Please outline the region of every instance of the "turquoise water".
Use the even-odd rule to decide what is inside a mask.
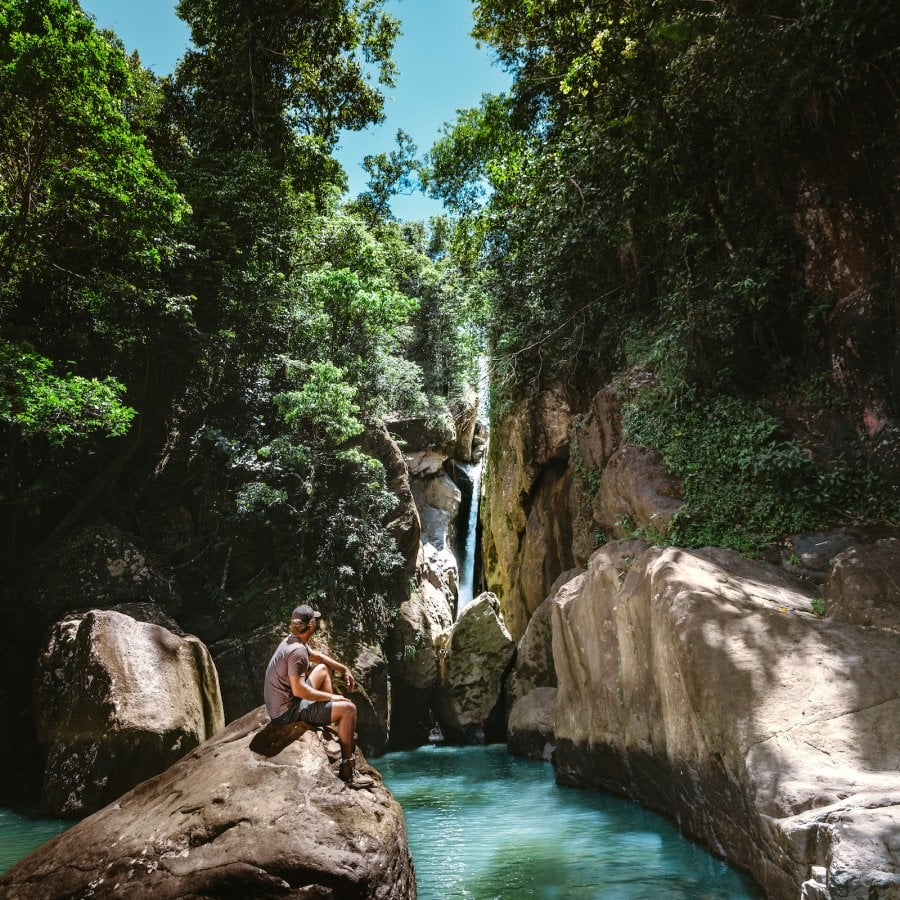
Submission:
[[[671,900],[740,900],[765,896],[752,880],[682,837],[667,819],[616,796],[557,786],[550,765],[510,756],[502,744],[485,747],[430,747],[383,756],[374,761],[394,795],[404,808],[421,900],[478,900],[539,898],[543,900],[645,900],[656,895]],[[0,808],[0,873],[70,825],[71,821],[40,818],[29,812]]]
[[[668,820],[619,797],[556,785],[551,765],[509,756],[502,744],[486,747],[431,747],[383,756],[374,761],[405,813],[421,900],[508,898],[642,900],[655,896],[675,900],[733,900],[765,896],[751,879],[682,837]]]
[[[0,874],[6,871],[36,848],[76,823],[70,820],[48,819],[39,817],[34,811],[0,808]]]

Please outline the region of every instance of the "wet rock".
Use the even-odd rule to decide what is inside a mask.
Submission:
[[[328,749],[329,733],[288,725],[287,742],[261,739],[268,721],[263,707],[242,718],[162,773],[48,843],[0,877],[0,894],[11,900],[44,900],[48,897],[150,897],[167,900],[191,897],[293,897],[416,898],[415,882],[402,811],[378,778],[373,789],[349,790],[338,778]],[[361,758],[360,770],[378,776]]]
[[[143,780],[157,774],[225,725],[216,671],[206,647],[195,637],[177,635],[162,626],[138,621],[120,612],[93,610],[57,622],[40,657],[35,687],[37,736],[48,749],[41,800],[42,812],[63,816],[83,816],[105,805]]]
[[[537,759],[550,760],[555,748],[554,726],[557,689],[553,687],[539,687],[531,691],[517,701],[512,708],[508,721],[507,746],[510,753],[520,756]]]
[[[619,791],[671,816],[680,828],[754,874],[771,898],[796,897],[814,866],[826,866],[826,880],[833,897],[883,897],[900,893],[900,876],[895,872],[896,836],[900,831],[900,792],[895,775],[900,765],[900,643],[892,631],[824,621],[811,612],[812,591],[769,565],[753,563],[725,550],[640,549],[613,542],[593,555],[579,590],[558,596],[553,608],[553,648],[558,687],[554,725],[558,779],[563,782]]]
[[[446,739],[468,743],[480,742],[503,730],[502,713],[502,692],[503,682],[515,653],[515,645],[502,620],[497,599],[493,594],[483,594],[464,609],[456,623],[447,631],[438,636],[435,642],[438,660],[438,677],[433,700],[434,710]],[[499,710],[501,722],[497,723],[494,718]]]
[[[900,538],[886,538],[870,544],[854,547],[839,555],[829,575],[824,588],[826,614],[831,620],[885,629],[900,633]]]

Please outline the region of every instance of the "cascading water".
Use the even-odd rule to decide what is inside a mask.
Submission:
[[[473,601],[475,570],[477,531],[483,466],[483,461],[471,464],[460,464],[459,467],[471,483],[471,495],[466,512],[466,520],[460,537],[458,554],[459,576],[457,615]]]
[[[459,584],[457,608],[457,617],[474,598],[475,568],[477,553],[478,526],[483,472],[487,456],[486,447],[482,445],[480,451],[481,455],[476,462],[460,464],[459,468],[471,485],[468,507],[464,506],[461,511],[465,518],[465,530],[460,535],[458,543]],[[489,396],[489,374],[487,358],[482,356],[479,360],[479,373],[477,387],[478,400],[477,409],[478,419],[480,423],[487,419],[487,400]],[[462,514],[459,523],[464,523]]]

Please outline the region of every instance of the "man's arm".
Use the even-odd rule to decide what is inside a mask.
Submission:
[[[291,674],[289,678],[293,695],[305,700],[331,702],[345,699],[341,695],[328,693],[311,687],[306,681],[304,677]]]
[[[337,661],[318,651],[308,648],[310,661],[313,665],[322,664],[333,671],[342,673],[347,683],[349,690],[354,690],[356,685],[354,677],[347,666]]]

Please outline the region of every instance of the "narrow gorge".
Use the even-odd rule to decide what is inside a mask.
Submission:
[[[16,900],[122,897],[415,898],[423,833],[429,873],[454,872],[421,893],[475,896],[764,896],[779,900],[900,900],[900,302],[897,295],[897,113],[900,12],[890,0],[584,2],[577,0],[154,1],[148,21],[136,24],[140,5],[90,0],[0,0],[0,853],[0,895]],[[279,686],[290,709],[328,684],[332,726],[268,719],[262,681],[286,629],[304,623],[314,665]],[[181,37],[163,64],[149,39],[168,28]]]

